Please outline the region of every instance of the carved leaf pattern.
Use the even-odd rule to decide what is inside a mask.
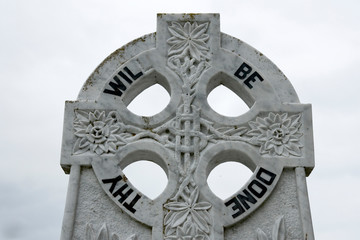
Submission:
[[[164,205],[165,209],[169,210],[164,219],[164,224],[168,226],[166,226],[165,232],[169,239],[173,239],[174,236],[170,236],[176,231],[178,238],[180,234],[192,232],[191,236],[195,236],[194,230],[195,231],[200,239],[205,239],[206,236],[205,233],[209,233],[210,229],[209,227],[210,223],[210,216],[207,210],[211,209],[211,204],[207,202],[198,202],[199,192],[198,187],[194,187],[196,188],[191,192],[190,196],[183,201],[175,202],[170,202]],[[189,231],[190,227],[193,230]],[[200,234],[203,233],[203,235]]]
[[[170,46],[168,50],[168,66],[176,73],[177,73],[184,83],[183,88],[183,100],[185,106],[190,106],[193,99],[194,99],[195,87],[201,74],[210,67],[209,60],[209,51],[210,49],[207,42],[210,36],[207,33],[209,24],[208,22],[200,24],[196,22],[187,22],[183,24],[176,22],[172,22],[168,29],[171,35],[167,42]]]
[[[188,53],[193,58],[199,61],[203,58],[207,58],[207,53],[209,49],[206,42],[209,38],[209,35],[205,33],[208,27],[208,23],[205,23],[198,25],[197,21],[193,23],[187,22],[183,26],[177,22],[172,22],[172,25],[168,28],[170,33],[172,34],[172,37],[168,39],[167,43],[171,45],[168,51],[168,56],[177,55],[184,55]]]
[[[285,240],[285,223],[283,217],[277,219],[273,228],[272,236],[273,240]]]
[[[76,139],[73,150],[73,155],[78,155],[87,152],[91,152],[98,155],[107,154],[113,154],[118,151],[120,147],[143,138],[150,137],[160,142],[164,143],[162,138],[158,135],[146,130],[133,126],[124,124],[116,111],[110,111],[107,115],[105,111],[94,110],[94,111],[75,110],[74,130]]]
[[[277,219],[273,227],[272,234],[272,240],[285,240],[286,235],[286,231],[285,224],[283,216],[281,216],[281,217]],[[259,240],[267,240],[269,239],[265,233],[259,228],[256,231],[256,239]]]
[[[209,127],[211,133],[214,134],[214,139],[225,140],[239,141],[243,141],[246,140],[242,137],[250,130],[246,127],[229,126],[216,128],[216,129],[211,126],[212,127]]]
[[[268,239],[265,233],[259,228],[256,230],[256,239],[259,240],[268,240]]]
[[[209,221],[210,217],[208,211],[211,207],[210,203],[206,202],[197,202],[199,195],[199,190],[197,186],[186,201],[182,202],[171,202],[164,205],[164,207],[171,211],[167,215],[164,220],[165,224],[169,224],[173,228],[183,224],[188,217],[190,215],[199,228],[205,232],[209,232]]]
[[[177,227],[176,231],[176,235],[166,237],[165,239],[184,240],[188,240],[192,239],[199,240],[207,240],[210,238],[194,226],[191,222],[187,221],[184,225],[183,227]]]
[[[111,238],[108,237],[110,236],[108,230],[106,223],[104,223],[97,234],[96,234],[94,229],[92,225],[89,222],[86,227],[86,240],[118,240],[120,239],[118,235],[114,233],[111,236]],[[137,236],[135,234],[131,236],[126,240],[137,240]]]
[[[137,235],[133,234],[135,235],[130,236],[127,240],[137,240],[137,238],[138,240]]]
[[[240,141],[245,142],[258,147],[261,154],[268,154],[288,157],[289,155],[300,157],[302,153],[301,149],[303,146],[300,141],[303,134],[300,129],[302,125],[301,122],[301,114],[295,114],[290,116],[286,113],[280,114],[271,112],[265,118],[257,117],[254,121],[250,121],[247,126],[224,126],[215,128],[212,123],[200,117],[201,131],[197,133],[201,141],[199,147],[200,151],[206,147],[209,142],[216,142],[219,140]],[[181,130],[176,129],[174,119],[153,130],[153,132],[129,125],[124,125],[116,112],[111,110],[106,116],[106,112],[97,110],[92,111],[76,110],[75,113],[74,128],[76,139],[73,150],[73,155],[78,155],[87,152],[92,152],[99,155],[106,154],[113,154],[126,144],[136,141],[142,138],[152,138],[170,148],[175,148],[175,140],[177,135],[181,134]]]
[[[106,224],[103,224],[102,228],[100,230],[98,237],[95,239],[100,240],[109,240],[108,234],[108,230]]]
[[[165,239],[175,239],[179,240],[184,239],[209,239],[211,217],[208,211],[211,207],[210,203],[206,202],[198,202],[199,194],[199,190],[192,178],[195,169],[198,161],[199,152],[205,148],[211,136],[208,136],[201,131],[200,121],[200,109],[192,104],[196,96],[196,86],[202,73],[209,67],[209,53],[210,47],[206,44],[209,37],[207,33],[209,24],[208,22],[200,24],[196,22],[187,22],[183,23],[177,22],[172,22],[168,29],[171,35],[167,42],[170,46],[168,52],[168,66],[179,76],[183,83],[182,88],[182,104],[178,109],[176,117],[153,131],[162,136],[166,142],[165,146],[174,150],[176,154],[176,159],[179,163],[179,168],[180,177],[179,182],[180,186],[177,192],[170,202],[164,205],[164,208],[168,210],[164,218],[165,234]],[[176,139],[182,139],[182,141],[176,141]],[[190,144],[195,141],[198,144]]]

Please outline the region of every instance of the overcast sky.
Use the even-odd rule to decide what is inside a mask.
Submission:
[[[316,166],[312,174],[307,178],[314,229],[316,238],[329,240],[346,239],[359,239],[360,213],[360,165],[357,151],[360,147],[358,139],[360,135],[360,96],[360,2],[356,0],[332,1],[328,0],[310,1],[243,1],[239,0],[203,1],[186,0],[176,1],[121,1],[89,0],[85,1],[53,0],[0,0],[0,78],[2,92],[0,96],[1,111],[0,126],[1,131],[0,180],[0,240],[42,240],[59,239],[64,208],[68,179],[59,166],[64,107],[65,100],[75,100],[83,83],[96,67],[110,54],[121,46],[142,35],[156,31],[156,13],[211,12],[220,13],[221,31],[244,41],[263,53],[277,65],[291,81],[302,103],[313,103],[313,113]],[[224,99],[224,107],[228,100]]]

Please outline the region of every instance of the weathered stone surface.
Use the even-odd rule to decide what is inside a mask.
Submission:
[[[219,14],[158,14],[156,34],[150,34],[136,40],[117,50],[101,63],[84,85],[76,101],[66,101],[61,164],[65,172],[70,174],[69,187],[61,239],[68,239],[223,239],[313,239],[313,233],[305,177],[310,174],[314,166],[311,108],[310,104],[300,104],[297,95],[290,82],[273,63],[262,54],[245,43],[220,32]],[[168,176],[168,183],[164,191],[155,199],[151,199],[135,188],[122,172],[126,166],[138,160],[150,160],[161,166]],[[211,191],[207,183],[207,178],[211,170],[219,164],[228,161],[240,162],[254,172],[251,178],[234,194],[223,201]],[[142,91],[156,83],[161,84],[170,94],[170,103],[162,112],[150,117],[137,116],[127,109],[127,105]],[[249,111],[239,117],[225,117],[212,110],[207,101],[208,94],[221,83],[236,93],[250,107]]]

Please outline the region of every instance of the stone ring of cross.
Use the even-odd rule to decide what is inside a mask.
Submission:
[[[192,232],[201,239],[224,239],[224,228],[234,225],[256,211],[271,195],[284,171],[301,167],[307,175],[314,168],[311,115],[311,105],[300,104],[295,91],[289,81],[273,63],[262,54],[245,43],[220,32],[218,14],[206,14],[195,16],[159,15],[157,33],[147,35],[130,43],[112,54],[97,68],[84,85],[77,100],[66,103],[62,157],[61,164],[66,172],[75,165],[91,166],[102,188],[113,202],[131,217],[152,228],[152,239],[173,239],[181,232]],[[134,187],[122,171],[127,165],[140,160],[149,160],[161,166],[168,176],[168,183],[164,191],[155,199],[150,199]],[[245,184],[239,182],[239,191],[223,201],[211,191],[207,183],[210,172],[218,165],[230,161],[239,162],[254,172]],[[170,94],[170,102],[162,112],[150,117],[138,116],[127,109],[128,104],[143,91],[154,84],[161,84]],[[224,85],[238,95],[249,107],[249,111],[237,117],[226,117],[214,111],[207,102],[208,94],[219,85]]]

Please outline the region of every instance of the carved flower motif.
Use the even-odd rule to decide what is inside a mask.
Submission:
[[[89,151],[93,152],[100,155],[104,153],[115,153],[117,147],[116,143],[117,141],[117,134],[121,128],[121,124],[117,122],[116,112],[111,112],[106,116],[104,111],[101,112],[97,110],[93,112],[88,112],[79,110],[75,111],[76,117],[74,122],[75,136],[78,137],[74,147],[74,154],[80,154]]]
[[[186,222],[185,222],[183,227],[179,227],[178,225],[176,232],[176,236],[171,236],[166,239],[185,240],[206,240],[209,238],[205,235],[199,230],[196,231],[196,227],[190,222],[188,221]]]
[[[168,29],[173,36],[167,41],[171,46],[168,52],[169,56],[176,54],[185,54],[189,53],[191,57],[199,61],[202,57],[206,58],[208,49],[206,42],[209,38],[209,35],[205,33],[208,27],[208,23],[204,23],[199,25],[195,21],[192,25],[190,22],[186,22],[183,27],[179,22],[172,22],[172,25]]]
[[[301,156],[301,147],[303,147],[300,142],[300,137],[303,135],[300,131],[301,123],[300,121],[301,115],[299,114],[288,117],[288,114],[285,113],[281,115],[279,114],[270,113],[267,117],[263,118],[258,117],[255,122],[249,122],[251,129],[246,135],[253,137],[252,138],[249,143],[260,146],[260,153],[265,154],[267,153],[271,155],[287,156],[291,155],[296,156]]]
[[[189,198],[187,198],[185,202],[171,202],[164,205],[164,207],[170,211],[166,216],[164,220],[166,225],[168,225],[173,228],[177,227],[183,224],[188,218],[188,216],[191,216],[192,222],[197,226],[203,231],[207,233],[209,232],[210,216],[207,210],[211,208],[211,204],[207,202],[197,202],[199,195],[199,191],[197,186],[191,194]],[[178,231],[186,231],[190,230],[186,228]],[[192,239],[190,238],[183,238],[186,239]]]

